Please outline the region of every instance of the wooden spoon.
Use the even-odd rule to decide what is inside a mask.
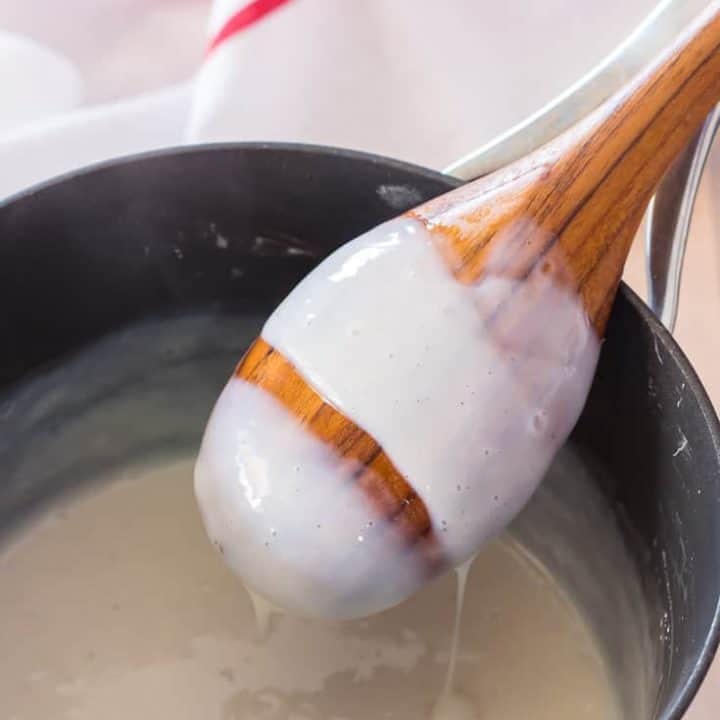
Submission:
[[[512,278],[528,285],[552,278],[553,282],[573,290],[579,297],[599,337],[603,335],[632,240],[654,190],[672,161],[684,148],[714,104],[720,100],[720,3],[714,1],[663,57],[581,123],[531,155],[499,171],[428,202],[407,214],[426,225],[458,283],[476,283],[489,273]],[[428,509],[375,440],[325,400],[280,353],[259,338],[240,362],[235,374],[278,398],[306,430],[334,449],[339,461],[354,461],[362,467],[357,480],[382,517],[390,517],[408,541],[424,549],[430,570],[441,562]],[[497,312],[513,326],[514,296],[509,297]]]

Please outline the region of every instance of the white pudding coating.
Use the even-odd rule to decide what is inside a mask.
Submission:
[[[303,280],[268,319],[261,336],[289,360],[313,387],[349,418],[370,434],[381,446],[427,506],[444,547],[455,565],[466,561],[488,537],[496,534],[526,503],[577,420],[589,391],[600,347],[579,300],[547,281],[525,289],[522,284],[492,276],[473,286],[460,284],[446,268],[429,232],[418,221],[402,218],[383,224],[339,249]],[[487,323],[494,310],[510,295],[514,304],[526,303],[514,338],[501,344]]]
[[[318,392],[378,442],[426,505],[448,561],[457,566],[472,556],[485,541],[503,529],[528,500],[581,413],[596,365],[599,344],[579,299],[553,283],[552,275],[535,274],[531,283],[490,276],[473,285],[462,285],[448,271],[429,232],[419,222],[401,217],[376,228],[339,249],[307,276],[268,319],[261,336],[285,356]],[[398,558],[390,533],[384,533],[373,552],[356,541],[372,515],[348,478],[338,477],[338,464],[282,410],[233,380],[225,391],[208,426],[196,473],[199,502],[211,537],[222,542],[229,564],[253,589],[281,605],[313,614],[349,617],[368,614],[391,605],[412,593],[426,577]],[[263,464],[263,480],[274,508],[272,515],[253,512],[240,478],[252,472],[253,463]],[[287,545],[276,543],[262,563],[254,553],[266,538],[269,523],[290,540]],[[292,477],[297,464],[303,469],[301,486],[312,492],[297,506]],[[252,455],[242,459],[238,451],[244,432],[252,433]],[[324,525],[326,533],[312,532],[317,522]],[[493,257],[493,267],[501,266],[503,258]],[[502,315],[505,300],[513,313]]]
[[[233,377],[222,393],[209,420],[195,470],[195,491],[208,535],[231,567],[249,588],[281,608],[303,615],[343,619],[369,614],[396,604],[422,584],[424,575],[421,563],[384,522],[379,521],[367,499],[353,481],[351,467],[339,465],[332,450],[306,432],[280,403],[261,389]]]

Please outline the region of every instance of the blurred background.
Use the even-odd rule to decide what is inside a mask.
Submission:
[[[447,0],[441,3],[391,0],[293,0],[275,5],[266,15],[218,45],[218,34],[245,3],[229,0],[0,0],[0,85],[3,89],[0,118],[0,198],[84,164],[159,147],[215,140],[287,140],[339,145],[380,153],[441,169],[527,117],[575,82],[613,50],[656,5],[654,0]],[[720,208],[720,156],[714,151],[702,183],[691,230],[676,335],[701,376],[717,407],[720,402]],[[720,717],[720,668],[717,664],[690,714],[690,720],[711,720]],[[627,281],[645,297],[643,250],[640,240],[635,246],[626,272]]]

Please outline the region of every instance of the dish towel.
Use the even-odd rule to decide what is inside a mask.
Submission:
[[[136,34],[126,41],[128,74],[157,73],[159,66],[187,49],[182,45],[189,17],[208,16],[205,48],[194,48],[201,65],[194,78],[145,94],[98,105],[85,104],[83,78],[89,72],[30,39],[0,32],[0,74],[5,95],[0,123],[0,197],[7,196],[40,181],[89,164],[124,155],[186,143],[253,140],[308,142],[348,147],[391,156],[440,169],[524,117],[557,94],[611,50],[647,12],[652,0],[613,0],[600,4],[585,0],[509,0],[504,4],[485,0],[446,0],[442,3],[419,3],[415,0],[190,0],[98,1],[103,13],[114,12],[124,3],[132,13],[157,11],[142,34],[147,54]],[[173,8],[186,13],[163,60],[156,60],[152,52],[168,40]],[[562,19],[565,31],[557,44],[544,41]],[[114,55],[108,62],[117,76],[119,62]],[[100,14],[97,33],[109,24]],[[83,18],[65,19],[76,24]]]

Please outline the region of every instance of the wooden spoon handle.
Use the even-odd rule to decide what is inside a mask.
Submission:
[[[720,99],[720,3],[715,0],[664,55],[584,121],[535,153],[503,170],[422,205],[410,214],[422,220],[436,237],[450,268],[461,282],[474,282],[488,272],[526,281],[535,272],[551,269],[578,291],[597,330],[603,332],[629,248],[651,195],[674,158],[679,154],[715,103]]]

